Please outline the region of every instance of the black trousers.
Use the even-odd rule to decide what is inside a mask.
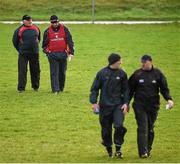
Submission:
[[[19,54],[18,63],[18,85],[17,89],[20,91],[26,90],[25,89],[27,81],[27,69],[28,71],[27,66],[29,61],[30,74],[31,76],[31,85],[33,89],[37,89],[39,88],[40,74],[40,69],[39,58],[39,54],[35,54],[25,55]]]
[[[147,153],[151,151],[154,138],[154,125],[157,118],[158,113],[158,109],[156,108],[151,107],[148,105],[144,106],[146,105],[137,104],[133,104],[134,111],[137,124],[138,128],[137,129],[137,140],[139,156],[140,156],[145,153]]]
[[[63,59],[57,60],[51,58],[47,58],[49,59],[50,69],[51,86],[52,92],[56,92],[63,91],[64,89],[66,76],[67,64],[67,59]]]
[[[99,121],[100,121],[101,128],[102,144],[107,147],[111,147],[112,145],[112,125],[114,125],[114,143],[116,146],[120,146],[123,144],[124,140],[124,136],[127,130],[123,126],[124,119],[124,115],[121,109],[120,110],[120,106],[117,106],[113,107],[100,107]]]

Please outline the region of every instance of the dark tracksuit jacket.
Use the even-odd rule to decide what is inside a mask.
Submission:
[[[40,35],[40,29],[39,31],[39,35],[37,36],[36,36],[36,31],[32,30],[25,30],[22,35],[22,38],[23,42],[22,44],[19,40],[19,38],[18,34],[21,27],[25,25],[23,25],[21,26],[15,30],[13,37],[13,44],[16,49],[19,53],[20,54],[25,54],[23,55],[32,54],[39,54],[39,49]],[[37,42],[36,37],[39,37],[38,38],[39,42]]]
[[[166,79],[162,72],[158,69],[153,67],[151,70],[147,71],[140,69],[136,70],[131,76],[129,79],[130,99],[134,98],[133,106],[137,122],[138,128],[137,130],[138,134],[138,145],[139,155],[143,154],[147,152],[150,152],[152,145],[154,137],[154,130],[153,132],[154,124],[155,122],[157,117],[158,111],[160,104],[160,98],[159,93],[160,91],[166,101],[167,100],[172,99],[170,95]]]
[[[21,43],[18,35],[20,28],[24,26],[25,25],[21,25],[20,27],[16,29],[13,35],[12,41],[14,46],[18,52],[19,53],[18,66],[18,90],[25,90],[25,88],[27,80],[27,66],[28,62],[29,62],[31,77],[32,88],[37,89],[39,88],[40,73],[39,58],[39,50],[40,34],[40,29],[38,37],[37,34],[36,30],[30,29],[23,31],[22,36],[22,42]]]
[[[46,29],[44,33],[43,40],[42,44],[43,52],[47,54],[50,66],[51,85],[52,92],[56,92],[63,91],[65,86],[66,73],[67,65],[67,56],[66,52],[53,52],[49,53],[45,52],[46,46],[47,48],[48,40],[48,29]],[[69,32],[68,28],[64,26],[64,30],[66,35],[66,40],[70,50],[70,52],[73,56],[74,54],[74,43],[72,39],[71,33]],[[56,28],[53,30],[56,32],[62,27],[60,26]]]
[[[129,96],[128,85],[127,74],[121,69],[116,70],[112,69],[108,66],[98,72],[94,81],[91,88],[90,99],[90,103],[94,104],[98,102],[98,98],[99,92],[100,90],[99,106],[100,104],[100,115],[99,115],[101,127],[102,127],[102,138],[103,142],[102,143],[103,145],[108,147],[112,145],[112,124],[114,124],[115,130],[114,138],[114,142],[117,146],[121,146],[123,143],[126,130],[123,126],[124,117],[123,113],[121,109],[122,104],[128,103],[129,101]]]

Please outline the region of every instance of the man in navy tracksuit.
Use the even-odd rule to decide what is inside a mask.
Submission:
[[[39,49],[40,35],[40,31],[38,27],[33,24],[32,23],[32,19],[30,16],[26,15],[24,15],[22,19],[23,23],[20,27],[15,30],[13,37],[13,44],[19,54],[18,63],[18,86],[17,88],[20,93],[24,91],[25,91],[25,89],[27,81],[27,65],[29,61],[30,72],[31,76],[31,80],[32,88],[36,91],[38,91],[39,86],[40,74],[39,55]]]
[[[141,59],[142,67],[134,72],[130,77],[129,80],[130,96],[130,100],[134,97],[133,107],[138,127],[137,130],[137,139],[139,156],[142,158],[146,158],[150,156],[150,153],[152,148],[154,137],[154,125],[158,115],[158,111],[160,107],[160,98],[159,93],[160,91],[164,98],[168,103],[168,108],[172,108],[174,103],[173,104],[172,98],[170,94],[166,78],[162,72],[158,69],[153,67],[152,58],[150,55],[143,55]]]
[[[47,55],[49,62],[50,66],[50,70],[51,84],[52,93],[57,94],[60,92],[63,92],[65,84],[66,75],[67,63],[67,57],[73,57],[74,53],[74,45],[71,34],[70,33],[67,27],[66,27],[62,24],[60,24],[57,16],[56,15],[52,15],[50,18],[50,20],[51,24],[49,28],[45,30],[44,34],[43,41],[42,45],[43,51]]]
[[[102,140],[102,144],[105,146],[108,153],[109,157],[112,157],[112,125],[114,125],[115,132],[114,133],[114,143],[116,147],[116,151],[115,156],[119,157],[117,158],[122,158],[122,156],[121,147],[124,141],[124,136],[127,130],[123,125],[124,120],[124,116],[128,111],[129,94],[128,89],[128,83],[127,74],[120,68],[121,60],[120,55],[112,53],[108,58],[109,64],[108,66],[102,69],[98,72],[94,81],[91,88],[90,99],[91,104],[94,111],[99,108],[99,117],[101,128]],[[100,92],[101,90],[100,94],[99,103],[98,100],[99,90]]]

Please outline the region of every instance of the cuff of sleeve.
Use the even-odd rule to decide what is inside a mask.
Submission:
[[[169,100],[173,100],[172,97],[170,97],[166,98],[167,102]]]
[[[91,104],[97,104],[97,101],[90,101]]]

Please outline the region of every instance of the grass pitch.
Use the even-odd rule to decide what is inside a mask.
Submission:
[[[0,162],[180,162],[180,144],[179,140],[180,132],[180,115],[179,108],[180,96],[179,92],[180,88],[180,79],[179,75],[180,69],[180,24],[162,25],[68,25],[71,31],[75,42],[75,57],[72,61],[68,63],[67,80],[65,92],[56,96],[50,93],[50,89],[49,66],[47,58],[40,51],[41,83],[39,92],[33,92],[30,85],[29,71],[26,92],[22,94],[16,93],[17,79],[17,61],[18,55],[12,45],[12,35],[15,29],[18,25],[0,25],[1,40],[0,47],[0,146]],[[175,108],[171,111],[165,111],[165,101],[161,99],[162,103],[155,129],[155,140],[152,153],[152,157],[148,159],[139,159],[137,154],[136,135],[136,125],[134,115],[132,108],[125,121],[125,125],[128,130],[123,147],[124,160],[108,159],[103,147],[100,143],[100,128],[97,115],[92,114],[89,102],[89,89],[97,71],[107,65],[107,58],[110,52],[117,52],[123,55],[123,69],[130,75],[135,69],[139,68],[139,60],[140,56],[146,53],[152,54],[155,66],[161,69],[167,77],[173,98],[175,102]],[[47,25],[40,25],[42,32],[46,29]]]

